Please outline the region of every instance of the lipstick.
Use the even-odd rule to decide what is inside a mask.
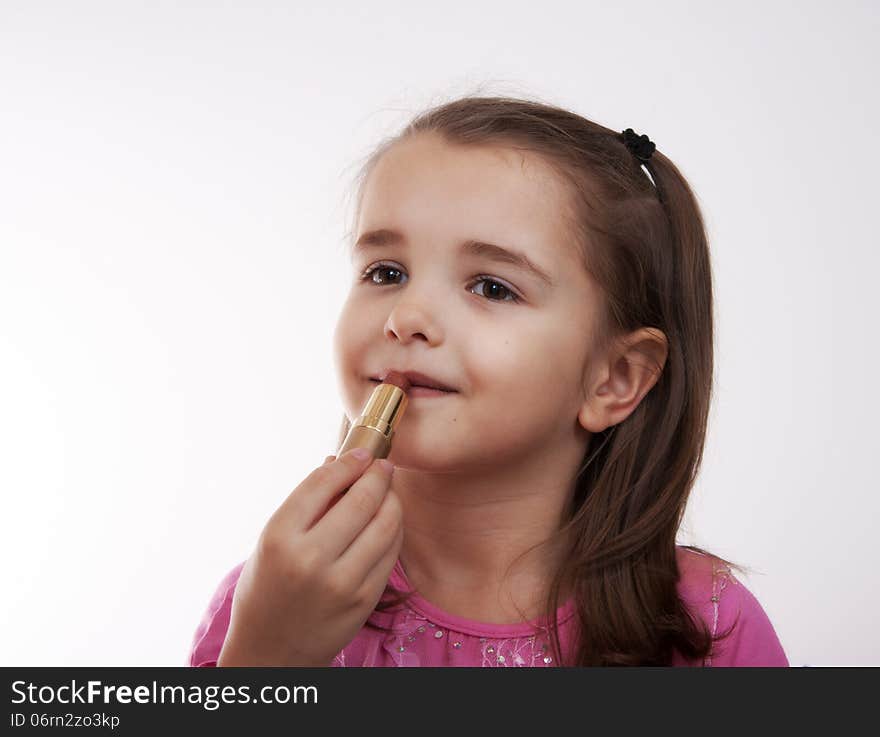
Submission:
[[[401,420],[408,403],[407,393],[411,386],[409,380],[398,372],[390,371],[380,384],[375,388],[360,415],[350,429],[337,453],[337,457],[354,448],[359,447],[368,449],[376,459],[387,457],[391,449],[391,444],[394,433]]]

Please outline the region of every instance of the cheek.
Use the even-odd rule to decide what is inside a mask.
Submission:
[[[473,358],[476,371],[485,378],[510,384],[513,388],[558,374],[560,363],[566,357],[560,354],[558,342],[541,326],[536,329],[531,329],[525,324],[516,329],[500,334],[489,331],[473,335],[469,345],[469,353]]]
[[[347,381],[352,368],[352,360],[357,350],[356,341],[357,331],[343,312],[340,316],[335,328],[333,336],[333,351],[338,373],[343,381]]]
[[[346,357],[346,347],[348,343],[347,331],[348,327],[346,319],[345,309],[339,317],[335,326],[332,338],[332,343],[334,358],[337,368],[340,372],[344,368]]]
[[[364,313],[348,302],[340,313],[333,335],[333,349],[338,383],[344,408],[350,419],[357,416],[369,394],[370,389],[362,378],[365,373],[376,368],[375,361],[371,362],[370,357],[375,351],[375,335],[357,318]]]
[[[349,360],[352,353],[356,354],[367,340],[367,332],[363,324],[364,311],[358,309],[355,302],[350,298],[344,305],[341,311],[335,328],[333,340],[334,350],[339,361]]]
[[[528,414],[559,413],[569,406],[572,394],[579,384],[577,372],[580,348],[571,344],[571,333],[547,328],[546,322],[530,330],[527,326],[503,336],[484,336],[483,340],[475,341],[468,347],[473,360],[474,383],[479,382],[482,396],[492,399],[493,411],[511,412],[510,401],[515,398],[517,410]]]

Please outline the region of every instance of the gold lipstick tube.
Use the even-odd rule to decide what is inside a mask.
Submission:
[[[337,453],[337,457],[354,448],[359,447],[368,449],[376,459],[387,458],[391,448],[392,439],[408,403],[407,393],[401,388],[391,383],[381,383],[374,389],[361,414],[352,426]]]

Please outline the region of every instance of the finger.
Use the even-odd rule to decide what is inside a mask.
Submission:
[[[342,498],[343,494],[341,493],[332,497],[328,503],[312,521],[309,525],[310,528],[317,520],[321,518]],[[326,465],[337,457],[332,455],[326,458],[323,465]]]
[[[313,470],[287,497],[275,514],[283,528],[293,531],[304,531],[310,529],[327,508],[329,502],[359,479],[372,460],[372,456],[362,459],[357,458],[350,450],[335,460]]]
[[[404,535],[404,529],[402,525],[393,543],[383,555],[376,565],[368,572],[361,587],[361,591],[378,591],[377,603],[381,595],[388,583],[391,572],[395,565],[399,557]]]
[[[399,500],[393,491],[388,491],[377,513],[352,543],[340,556],[336,564],[341,577],[354,582],[359,586],[364,584],[371,572],[377,565],[382,566],[386,556],[398,549],[403,534],[402,511]]]
[[[375,515],[387,493],[391,482],[391,472],[385,468],[388,461],[374,461],[364,473],[339,500],[314,526],[310,532],[331,561],[335,561],[349,546]]]

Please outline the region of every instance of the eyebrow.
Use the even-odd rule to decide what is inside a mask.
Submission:
[[[523,254],[517,251],[494,244],[476,240],[470,239],[463,242],[459,247],[462,252],[483,257],[494,262],[510,264],[530,273],[549,286],[555,286],[554,281],[546,271],[538,266]],[[384,228],[363,233],[354,244],[354,251],[365,250],[369,248],[401,244],[407,240],[399,231]]]

